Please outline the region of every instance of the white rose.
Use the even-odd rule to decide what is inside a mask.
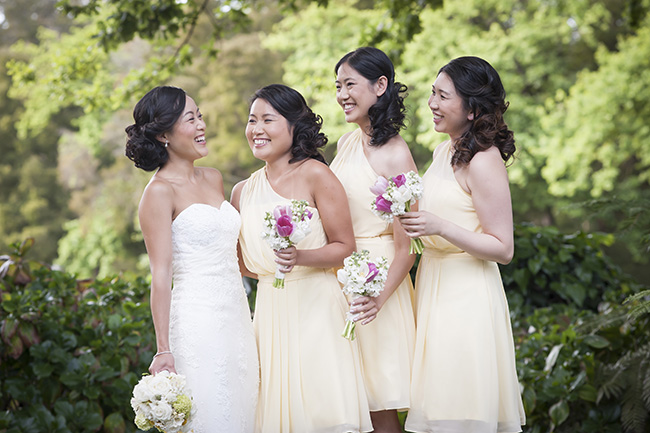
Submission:
[[[168,374],[163,376],[164,373],[168,373],[165,371],[157,374],[154,378],[156,379],[150,385],[151,390],[156,396],[160,396],[164,397],[168,395],[172,391],[172,387],[169,381]]]
[[[160,402],[153,405],[152,410],[152,415],[154,419],[163,422],[167,421],[171,418],[173,411],[171,405],[165,402]]]
[[[154,393],[150,385],[150,381],[142,380],[134,387],[133,392],[133,396],[136,401],[142,402],[151,401],[154,397]]]
[[[296,244],[305,238],[306,235],[302,228],[296,225],[294,230],[289,237],[289,240],[294,244]]]

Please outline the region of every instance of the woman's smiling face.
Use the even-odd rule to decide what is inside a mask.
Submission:
[[[453,82],[446,73],[441,72],[436,79],[432,87],[432,93],[428,100],[428,104],[433,114],[434,127],[437,132],[446,133],[451,137],[452,141],[458,138],[469,128],[474,117],[465,106],[463,99],[456,91]]]
[[[274,160],[290,152],[293,141],[292,129],[286,119],[274,109],[272,105],[264,99],[258,98],[251,105],[248,122],[245,133],[250,147],[255,157],[264,161]]]
[[[377,84],[373,84],[347,63],[343,63],[339,68],[337,72],[336,87],[336,99],[343,109],[345,116],[346,122],[353,123],[363,126],[369,122],[368,110],[377,102],[378,98],[383,92],[379,92]]]

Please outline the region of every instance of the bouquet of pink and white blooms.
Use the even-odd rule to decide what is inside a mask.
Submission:
[[[154,427],[162,433],[190,432],[188,423],[193,409],[192,398],[186,387],[185,376],[163,371],[154,376],[148,375],[143,376],[133,390],[133,396],[130,402],[136,416],[134,421],[139,430],[146,431]]]
[[[266,240],[273,250],[277,251],[295,245],[307,236],[311,232],[310,223],[312,216],[312,212],[307,209],[309,203],[304,200],[291,200],[291,205],[279,205],[274,208],[272,212],[266,212],[264,218],[264,229],[262,233],[262,238]],[[278,268],[276,271],[273,287],[278,288],[284,288],[284,273]]]
[[[370,190],[376,197],[371,204],[372,211],[378,216],[388,222],[393,222],[394,216],[402,215],[410,210],[411,205],[421,198],[423,193],[423,180],[415,171],[411,171],[387,179],[380,175]],[[409,254],[422,253],[424,247],[420,238],[411,239]]]
[[[344,260],[344,268],[337,270],[337,277],[340,283],[343,284],[342,291],[353,299],[362,296],[373,297],[377,297],[384,288],[388,272],[388,260],[384,257],[379,257],[373,260],[370,259],[370,254],[368,250],[363,250],[360,252],[354,252]],[[351,341],[355,339],[355,331],[356,323],[354,320],[355,316],[349,312],[347,314],[345,327],[342,336]]]

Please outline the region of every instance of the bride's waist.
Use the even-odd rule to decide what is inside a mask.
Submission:
[[[223,276],[232,273],[239,274],[239,266],[236,258],[232,259],[227,259],[219,261],[204,262],[198,263],[194,261],[174,260],[172,268],[174,279],[180,279],[200,277],[208,277]]]

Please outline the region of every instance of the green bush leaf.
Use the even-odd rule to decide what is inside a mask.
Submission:
[[[586,384],[579,389],[578,394],[580,399],[590,402],[594,403],[596,402],[598,393],[596,388],[592,385],[590,384]]]
[[[124,418],[119,412],[115,412],[108,415],[105,419],[103,424],[105,433],[125,433],[126,429],[126,426]]]
[[[56,414],[61,416],[67,419],[73,419],[74,409],[73,405],[67,401],[59,400],[54,405],[54,409]]]
[[[549,414],[554,425],[557,426],[562,424],[568,417],[570,412],[568,404],[564,400],[560,400],[560,401],[554,404],[549,410]]]
[[[42,379],[46,377],[49,377],[55,369],[54,365],[43,363],[35,363],[32,367],[33,371],[35,375],[38,379]]]
[[[610,342],[606,338],[599,335],[588,335],[584,337],[584,342],[590,346],[594,348],[601,349],[606,347],[610,345]]]

